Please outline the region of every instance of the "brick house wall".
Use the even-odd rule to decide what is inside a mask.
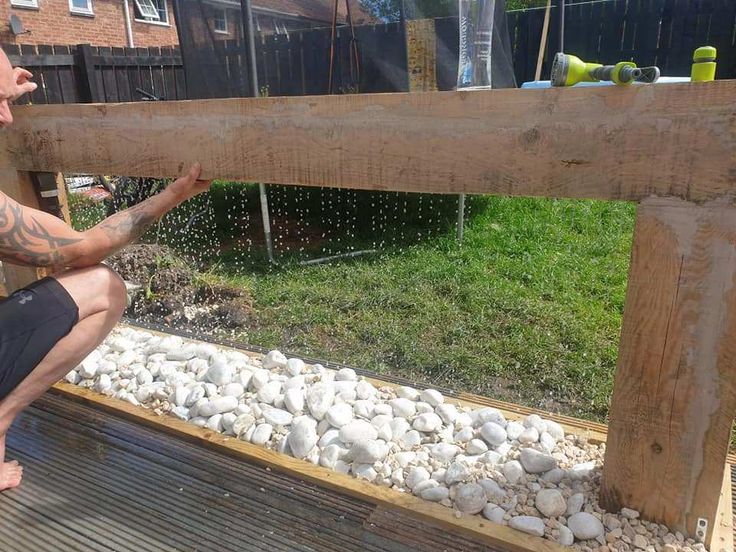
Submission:
[[[172,0],[167,0],[169,23],[165,25],[135,20],[134,4],[132,0],[92,0],[93,16],[71,14],[68,0],[38,0],[38,9],[17,7],[11,4],[11,0],[0,0],[0,42],[11,44],[72,44],[87,43],[97,46],[127,47],[123,1],[127,1],[129,6],[135,47],[168,46],[179,44],[174,19]],[[18,16],[21,20],[25,29],[32,32],[16,36],[11,33],[8,24],[11,14]]]

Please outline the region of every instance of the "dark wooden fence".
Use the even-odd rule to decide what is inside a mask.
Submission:
[[[589,61],[612,63],[622,60],[634,60],[639,66],[658,65],[664,76],[689,76],[693,51],[699,46],[710,45],[718,49],[717,79],[736,78],[736,0],[614,0],[568,5],[565,14],[565,50]],[[508,17],[517,83],[533,80],[544,16],[544,9],[509,12]],[[548,79],[550,65],[559,41],[557,27],[554,21],[557,11],[553,9],[546,56],[542,76]]]
[[[137,88],[167,99],[187,99],[182,62],[177,48],[118,48],[92,47],[88,45],[58,46],[3,45],[3,49],[9,56],[11,63],[25,67],[34,74],[34,80],[39,83],[39,88],[30,96],[24,97],[20,102],[37,104],[88,102],[123,102],[140,100],[144,97],[136,92]]]
[[[717,78],[736,78],[736,0],[601,0],[594,2],[568,5],[566,12],[566,51],[587,60],[609,63],[632,59],[640,65],[658,65],[666,76],[689,75],[692,53],[697,46],[708,44],[718,48]],[[99,48],[87,46],[9,46],[4,46],[12,62],[30,68],[41,85],[29,100],[35,103],[108,102],[141,100],[137,87],[167,99],[187,99],[187,94],[180,53],[177,48]],[[262,35],[257,38],[258,74],[261,90],[272,96],[326,94],[329,66],[330,32],[328,28],[306,30],[285,35]],[[350,36],[346,28],[338,28],[333,89],[336,93],[405,91],[408,87],[405,31],[398,23],[355,27],[361,58],[360,78],[349,53]],[[508,12],[508,21],[516,78],[519,83],[533,79],[544,15],[544,9]],[[437,89],[451,90],[456,82],[458,43],[457,18],[435,19]],[[244,78],[246,59],[242,45],[233,40],[217,45],[226,60],[228,77],[237,83]],[[547,78],[558,40],[554,9],[542,76]]]

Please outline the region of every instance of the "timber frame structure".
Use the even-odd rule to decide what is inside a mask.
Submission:
[[[736,80],[698,83],[576,89],[516,90],[98,104],[27,106],[15,108],[15,125],[0,132],[0,166],[3,190],[27,205],[39,206],[32,182],[41,173],[83,173],[159,177],[178,176],[192,161],[201,161],[204,177],[302,185],[419,192],[489,194],[635,201],[638,205],[621,340],[607,439],[600,503],[611,512],[625,506],[639,510],[642,516],[703,540],[713,550],[734,550],[730,535],[723,536],[724,503],[730,508],[728,476],[722,493],[732,423],[736,409],[736,103]],[[475,529],[510,550],[557,550],[557,545],[485,523]],[[11,290],[37,277],[38,271],[6,265],[6,286]],[[349,483],[345,477],[317,468],[319,478],[344,488]],[[439,511],[406,498],[403,508],[436,517]],[[202,434],[201,430],[167,419],[177,432]],[[263,461],[281,468],[289,463],[260,450]],[[62,391],[96,401],[88,393],[62,386]],[[214,443],[221,439],[211,433],[203,438]],[[250,449],[249,445],[237,442],[226,446]],[[145,423],[146,414],[129,412]],[[403,498],[387,497],[387,502],[403,502]],[[460,525],[481,523],[462,519]]]

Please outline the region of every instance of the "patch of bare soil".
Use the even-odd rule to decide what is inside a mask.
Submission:
[[[127,282],[134,285],[131,302],[125,314],[130,319],[169,325],[173,327],[195,331],[211,331],[219,329],[236,329],[246,326],[252,311],[251,298],[241,289],[204,283],[199,280],[194,269],[178,256],[174,250],[166,246],[147,244],[137,244],[130,246],[108,259],[108,264]]]

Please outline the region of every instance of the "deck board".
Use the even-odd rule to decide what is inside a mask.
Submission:
[[[453,552],[491,551],[488,545],[356,499],[331,492],[293,477],[233,459],[55,395],[47,394],[18,419],[8,435],[8,459],[17,459],[25,465],[24,482],[20,488],[0,494],[0,550],[32,552],[47,550],[112,551],[307,551],[424,552],[429,549]]]

